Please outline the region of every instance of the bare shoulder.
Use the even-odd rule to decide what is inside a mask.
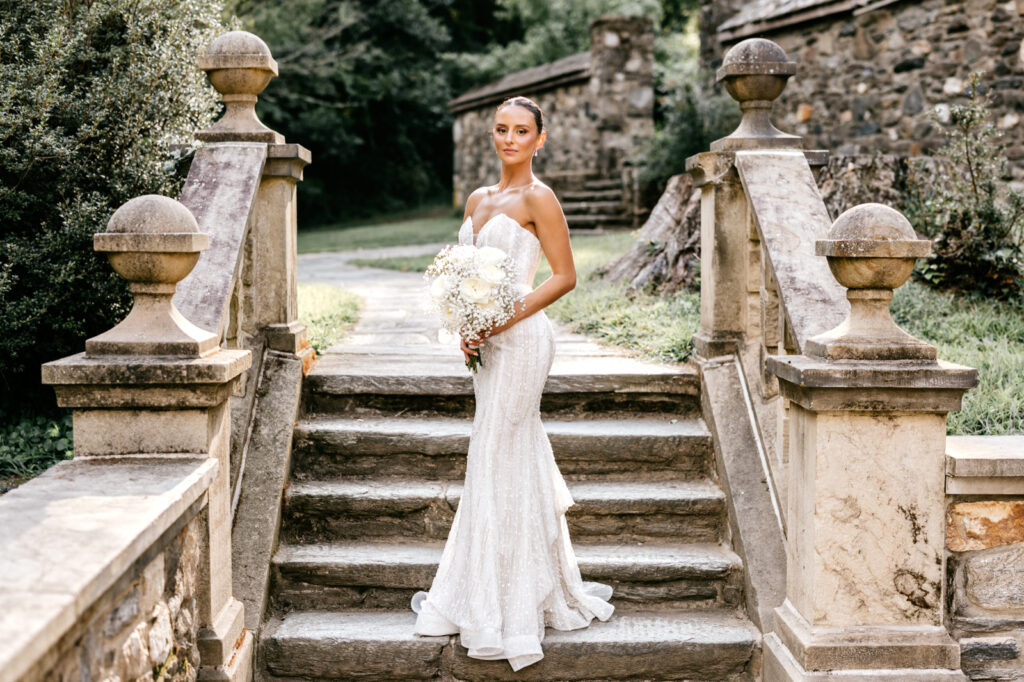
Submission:
[[[531,214],[538,213],[542,215],[548,214],[554,211],[560,212],[561,208],[557,197],[553,191],[549,186],[538,180],[531,183],[524,191],[523,198],[525,204]]]
[[[468,217],[473,213],[482,200],[492,192],[492,187],[484,186],[476,189],[470,194],[466,201],[465,212],[465,216]]]

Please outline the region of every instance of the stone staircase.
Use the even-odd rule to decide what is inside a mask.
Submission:
[[[460,495],[473,408],[471,383],[458,364],[443,372],[417,370],[413,359],[373,363],[371,356],[327,355],[305,381],[305,418],[296,426],[292,481],[287,491],[280,546],[274,559],[270,622],[262,635],[259,670],[267,680],[348,679],[554,680],[643,679],[749,680],[748,666],[758,654],[760,635],[742,613],[742,564],[729,546],[724,494],[714,481],[710,437],[698,409],[699,378],[691,370],[641,363],[616,355],[563,357],[562,347],[541,406],[555,453],[576,502],[567,517],[584,578],[612,584],[617,611],[610,621],[572,632],[547,631],[544,661],[514,674],[506,663],[470,660],[454,637],[416,637],[409,602],[414,592],[430,586]]]
[[[633,221],[624,199],[621,180],[592,177],[583,181],[571,189],[567,188],[558,194],[570,229],[589,232],[610,229],[628,229],[633,227]]]
[[[411,679],[472,680],[750,680],[760,657],[760,634],[743,613],[743,565],[730,546],[724,494],[715,481],[710,435],[699,412],[699,378],[690,368],[639,361],[556,326],[557,354],[541,405],[554,453],[576,501],[567,517],[583,577],[612,584],[616,611],[610,621],[572,632],[546,631],[544,660],[514,674],[506,662],[470,660],[456,638],[414,636],[410,596],[430,585],[460,496],[473,410],[472,384],[453,339],[440,332],[419,274],[340,266],[320,269],[319,281],[342,284],[365,299],[360,321],[343,343],[328,350],[304,381],[303,419],[295,426],[291,481],[286,491],[279,546],[274,561],[268,620],[260,635],[257,680]]]

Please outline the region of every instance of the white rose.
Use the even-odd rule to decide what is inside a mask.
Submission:
[[[479,272],[480,277],[489,283],[495,285],[500,284],[503,280],[505,276],[505,272],[503,268],[498,265],[487,263],[480,267]]]
[[[460,285],[460,292],[467,300],[477,304],[491,297],[492,291],[492,287],[486,282],[478,278],[469,277],[463,280]]]
[[[492,299],[483,303],[479,306],[481,310],[485,313],[491,313],[499,311],[499,306],[497,300]]]
[[[452,248],[449,257],[454,263],[466,263],[472,261],[474,257],[474,247],[467,245],[457,245]]]
[[[441,275],[434,279],[430,286],[430,295],[436,302],[444,298],[447,292],[448,282],[447,277]]]
[[[456,320],[456,313],[455,309],[449,306],[443,306],[441,310],[442,315],[443,319],[446,323],[453,324]]]
[[[499,265],[506,259],[506,253],[502,250],[495,247],[487,246],[478,248],[478,256],[480,264],[489,265]]]

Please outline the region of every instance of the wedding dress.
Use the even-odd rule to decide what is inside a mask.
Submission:
[[[552,326],[543,312],[537,312],[484,342],[481,353],[483,365],[474,376],[476,405],[462,496],[430,591],[415,594],[411,607],[418,613],[415,632],[421,635],[458,634],[470,657],[487,660],[506,659],[515,671],[543,659],[541,644],[546,626],[565,631],[586,627],[594,617],[607,621],[613,611],[610,586],[582,581],[569,536],[564,512],[574,502],[556,465],[538,406],[555,351]],[[537,238],[511,217],[498,213],[478,230],[475,245],[499,247],[516,261],[521,294],[528,293],[542,252]],[[474,243],[473,223],[468,218],[459,230],[459,243]]]

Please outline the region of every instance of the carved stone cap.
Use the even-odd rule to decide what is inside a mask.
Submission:
[[[796,73],[796,63],[788,59],[781,47],[768,39],[752,38],[738,43],[727,52],[717,74],[717,80],[723,84],[731,97],[739,103],[742,113],[742,119],[736,130],[728,136],[712,142],[710,149],[715,152],[746,149],[800,148],[803,138],[778,131],[769,119],[772,103],[783,92],[788,78]]]
[[[253,34],[243,31],[230,31],[216,38],[198,60],[198,66],[206,72],[211,83],[220,94],[226,108],[224,115],[213,126],[196,134],[198,139],[208,142],[228,142],[233,141],[283,143],[285,138],[260,122],[255,112],[257,97],[266,87],[270,80],[278,74],[278,66],[265,42]]]
[[[897,211],[885,205],[868,203],[845,212],[836,220],[829,232],[828,238],[815,243],[815,255],[839,258],[889,258],[914,259],[930,255],[931,241],[918,239],[909,221]],[[895,287],[901,286],[903,282],[899,282]],[[841,285],[849,286],[840,280]]]
[[[209,247],[209,236],[200,232],[195,218],[184,205],[166,196],[146,195],[128,201],[115,212],[108,223],[108,232],[93,236],[96,251],[106,252],[112,267],[127,280],[135,301],[130,314],[113,329],[86,341],[86,355],[90,357],[110,355],[146,355],[200,357],[216,351],[219,346],[214,335],[200,329],[180,315],[171,300],[178,282],[186,277],[198,261],[199,253]]]
[[[899,328],[892,319],[889,306],[894,290],[906,282],[913,270],[915,259],[930,253],[930,241],[918,239],[908,220],[896,210],[880,204],[869,203],[853,207],[839,216],[833,224],[826,239],[815,242],[816,255],[827,257],[830,270],[840,284],[847,288],[847,297],[851,305],[850,315],[838,327],[807,340],[804,350],[807,355],[832,360],[936,360],[936,349]]]
[[[220,69],[251,69],[268,71],[274,76],[278,76],[278,66],[265,42],[254,34],[244,31],[230,31],[216,38],[210,45],[205,53],[198,58],[198,67],[205,71]]]
[[[723,59],[723,63],[716,73],[717,80],[721,82],[730,76],[759,75],[774,75],[788,77],[796,74],[796,62],[789,60],[783,49],[775,43],[769,40],[757,38],[742,41],[729,50]],[[769,99],[767,96],[760,99]]]

